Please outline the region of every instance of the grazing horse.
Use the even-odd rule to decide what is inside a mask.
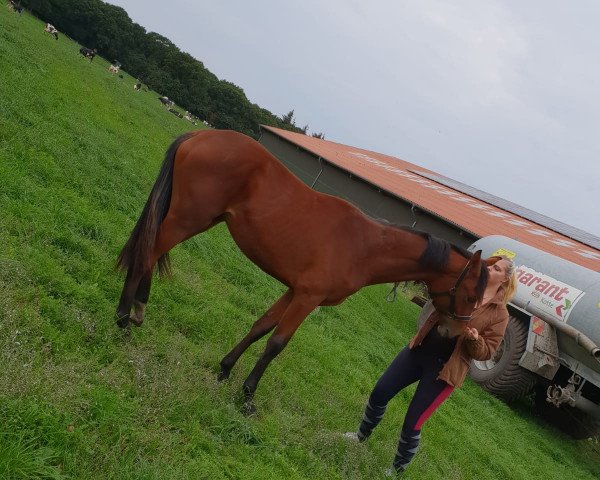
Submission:
[[[287,290],[252,327],[249,332],[220,362],[220,379],[226,379],[241,354],[254,342],[273,330],[262,355],[243,385],[246,413],[254,412],[252,400],[259,381],[268,365],[283,349],[307,315],[320,305],[337,305],[366,285],[409,280],[424,281],[428,287],[437,309],[444,314],[439,330],[443,335],[454,336],[463,332],[477,301],[481,299],[487,280],[487,270],[478,250],[474,255],[424,233],[374,221],[345,200],[314,191],[297,178],[259,143],[240,133],[221,130],[202,130],[181,135],[169,148],[157,179],[140,217],[118,259],[118,266],[127,273],[116,315],[118,326],[141,325],[148,300],[154,267],[157,262],[160,273],[170,273],[167,252],[179,243],[212,227],[220,222],[226,222],[230,233],[242,252],[261,269],[287,286]]]
[[[85,58],[89,58],[91,62],[97,53],[97,49],[90,49],[85,47],[81,47],[79,51],[79,53],[85,57]]]

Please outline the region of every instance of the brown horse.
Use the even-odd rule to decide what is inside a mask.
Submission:
[[[117,313],[117,322],[120,327],[142,324],[155,263],[161,273],[170,273],[167,253],[177,244],[224,221],[241,251],[261,269],[287,286],[288,290],[266,313],[255,322],[249,332],[220,362],[220,378],[225,379],[240,356],[251,344],[274,329],[263,353],[243,385],[247,410],[253,411],[252,399],[260,378],[273,358],[280,353],[307,315],[320,305],[336,305],[366,285],[409,280],[423,281],[428,285],[438,311],[445,313],[439,329],[444,335],[454,336],[462,332],[487,283],[487,269],[478,252],[474,255],[426,234],[373,221],[345,200],[313,191],[293,175],[259,143],[244,135],[231,131],[208,130],[188,133],[175,140],[168,150],[159,175],[136,226],[119,257],[118,264],[127,274]]]

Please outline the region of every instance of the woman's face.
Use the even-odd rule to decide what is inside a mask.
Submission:
[[[510,263],[505,259],[501,259],[492,265],[488,266],[489,278],[488,283],[493,284],[502,284],[507,278],[507,273],[510,267]]]

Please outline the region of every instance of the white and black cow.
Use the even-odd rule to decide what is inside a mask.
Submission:
[[[20,5],[20,1],[10,0],[9,1],[7,5],[9,9],[19,14],[20,15],[24,12],[24,7]]]
[[[97,53],[97,49],[90,49],[85,47],[81,47],[79,51],[80,54],[86,58],[89,58],[91,62]]]
[[[55,37],[56,40],[58,40],[58,31],[52,24],[48,23],[47,23],[44,29],[44,32],[49,34]]]
[[[167,97],[165,96],[160,96],[162,97],[158,97],[158,98],[164,106],[168,109],[174,105],[174,102]]]

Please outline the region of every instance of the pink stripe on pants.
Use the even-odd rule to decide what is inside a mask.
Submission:
[[[414,428],[416,430],[420,430],[425,421],[430,417],[433,413],[449,396],[453,391],[454,387],[448,384],[442,391],[434,400],[426,410],[422,413],[417,422]]]

